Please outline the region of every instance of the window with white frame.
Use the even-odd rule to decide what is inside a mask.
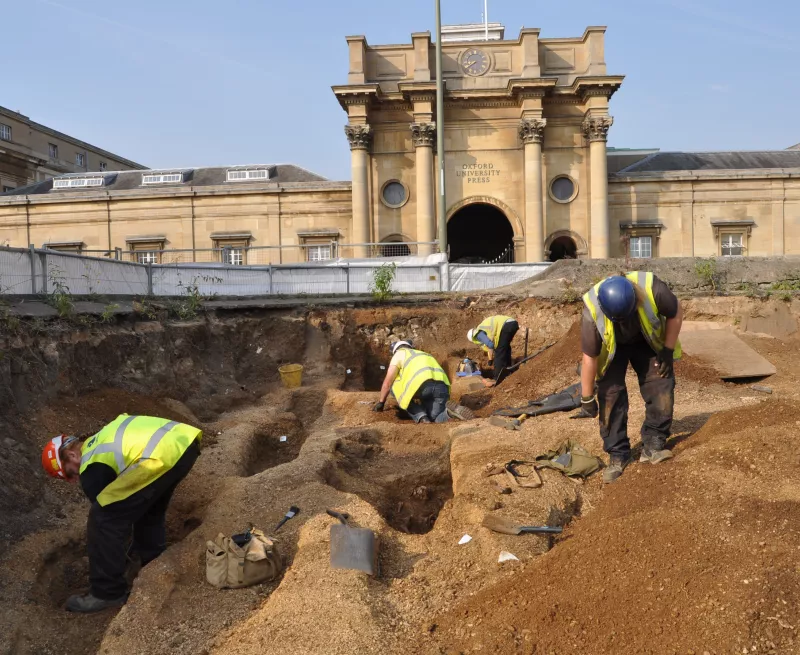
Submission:
[[[744,237],[743,233],[725,233],[720,235],[721,251],[721,256],[740,256],[744,254]]]
[[[164,184],[175,183],[183,183],[183,173],[165,173],[163,174],[142,174],[142,185]]]
[[[225,265],[238,266],[244,265],[245,261],[243,248],[223,247],[222,252],[222,260]]]
[[[12,141],[12,128],[5,124],[0,123],[0,140],[8,141]]]
[[[103,186],[105,181],[103,176],[96,176],[94,177],[69,177],[55,178],[53,181],[53,188],[58,189],[75,188],[88,187]]]
[[[228,233],[222,234],[218,233],[212,235],[212,240],[214,248],[218,254],[219,261],[226,265],[235,266],[242,266],[247,265],[247,252],[253,235],[249,233]]]
[[[629,252],[630,258],[638,259],[639,258],[652,258],[652,237],[649,236],[630,237]]]
[[[59,156],[58,145],[50,143],[49,146],[49,160],[58,160]]]
[[[77,154],[76,152],[76,165],[80,167],[85,167],[86,163],[86,158],[84,153],[82,153],[78,152]]]
[[[307,261],[310,262],[332,260],[332,249],[331,244],[321,245],[306,245],[307,255]]]
[[[268,180],[270,177],[270,173],[268,169],[240,169],[236,170],[227,170],[227,182],[238,182],[252,180]]]
[[[159,264],[159,251],[138,251],[134,251],[137,262],[141,264]]]

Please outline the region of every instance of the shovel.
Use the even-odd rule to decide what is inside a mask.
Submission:
[[[502,517],[489,515],[484,518],[483,522],[483,526],[495,532],[512,535],[517,535],[529,533],[540,534],[560,534],[564,528],[559,527],[541,526],[524,526]]]
[[[341,522],[330,526],[330,564],[332,568],[355,570],[374,576],[378,576],[378,545],[376,537],[373,531],[368,529],[350,527],[347,523],[350,515],[327,509],[327,514]]]

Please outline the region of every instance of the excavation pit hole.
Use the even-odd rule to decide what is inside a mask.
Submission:
[[[432,530],[443,506],[453,495],[449,456],[449,446],[419,452],[396,452],[386,444],[379,443],[374,432],[367,431],[342,439],[337,443],[334,460],[325,471],[325,481],[338,490],[355,494],[372,505],[392,528],[406,534],[424,534]]]
[[[252,436],[249,448],[245,458],[243,477],[249,477],[279,465],[292,461],[298,457],[303,444],[307,436],[307,432],[300,421],[295,418],[286,418],[257,429]]]

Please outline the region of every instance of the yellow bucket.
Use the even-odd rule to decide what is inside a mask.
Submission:
[[[302,378],[303,366],[298,364],[290,364],[279,367],[279,372],[283,385],[287,388],[296,388],[301,386]]]

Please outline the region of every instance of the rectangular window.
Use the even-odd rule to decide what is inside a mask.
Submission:
[[[136,261],[141,264],[159,264],[159,253],[156,251],[135,251]]]
[[[4,193],[12,191],[16,188],[15,187],[7,186],[3,186],[2,188],[2,192]]]
[[[66,177],[64,178],[55,178],[53,181],[53,189],[73,188],[103,186],[104,182],[104,177]]]
[[[648,236],[644,236],[640,237],[630,237],[630,250],[629,248],[630,258],[652,258],[652,237]]]
[[[142,176],[142,185],[177,183],[183,182],[183,173],[170,173],[168,174],[148,174]]]
[[[10,126],[0,123],[0,140],[8,141],[12,141],[12,129]]]
[[[740,232],[739,234],[721,234],[721,252],[722,256],[741,256],[744,250],[743,243],[743,236]]]
[[[59,157],[58,152],[58,145],[50,143],[49,146],[49,159],[52,160],[58,160]]]
[[[234,182],[252,180],[262,180],[269,179],[269,171],[266,169],[254,169],[250,170],[231,170],[227,171],[227,182]]]
[[[102,171],[106,171],[107,169],[107,163],[102,161],[99,164],[99,170]]]
[[[332,259],[331,249],[331,245],[307,245],[307,261],[311,262],[320,261],[324,261]]]
[[[85,167],[85,155],[86,154],[78,152],[80,153],[76,153],[76,165],[80,167]]]
[[[222,252],[222,260],[225,265],[240,266],[245,264],[244,255],[244,250],[241,248],[237,248],[223,247]]]

